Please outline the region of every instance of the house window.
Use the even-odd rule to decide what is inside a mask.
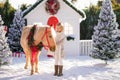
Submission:
[[[71,24],[67,23],[64,24],[65,35],[73,35],[73,28]]]

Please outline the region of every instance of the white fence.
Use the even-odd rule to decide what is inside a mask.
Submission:
[[[89,55],[91,53],[92,47],[92,40],[80,40],[80,45],[79,43],[80,49],[80,55]]]

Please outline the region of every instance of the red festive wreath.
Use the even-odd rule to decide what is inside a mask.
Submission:
[[[45,8],[47,12],[53,15],[57,13],[60,7],[60,5],[58,1],[59,0],[47,0],[45,4],[46,7]]]

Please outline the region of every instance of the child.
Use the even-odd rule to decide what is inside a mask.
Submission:
[[[55,66],[54,67],[55,71],[54,76],[62,76],[63,75],[62,70],[63,72],[63,63],[62,59],[64,55],[63,51],[64,49],[64,42],[65,36],[64,32],[63,27],[59,22],[56,27],[56,39],[55,37],[56,43],[56,50],[54,55],[55,61]]]

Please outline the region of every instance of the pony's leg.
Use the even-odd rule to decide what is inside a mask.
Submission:
[[[35,64],[31,62],[31,75],[35,74],[34,73],[34,66]]]
[[[28,67],[30,57],[28,52],[25,50],[24,49],[25,59],[26,59],[24,69],[27,69]]]
[[[28,54],[26,54],[26,63],[24,68],[27,69],[28,69],[28,67],[30,60],[30,55]]]
[[[38,69],[39,71],[38,67],[39,57],[39,50],[36,54],[36,58],[35,67],[35,72],[38,73],[39,73]]]
[[[33,75],[35,71],[34,66],[35,68],[35,62],[32,62],[32,55],[31,53],[30,57],[31,69],[31,75]]]
[[[26,51],[24,50],[26,61],[24,68],[25,69],[29,68],[28,67],[28,66],[30,59],[30,54]]]

